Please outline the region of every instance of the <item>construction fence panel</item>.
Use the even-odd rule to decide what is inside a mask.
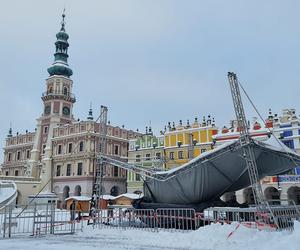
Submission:
[[[155,231],[162,230],[166,230],[170,231],[179,230],[184,231],[193,230],[197,229],[200,225],[203,225],[203,219],[198,216],[194,209],[177,209],[156,209],[158,210],[151,209],[116,208],[112,209],[105,209],[97,210],[91,218],[91,221],[96,224],[101,228],[106,227],[116,227],[126,229],[141,229]]]
[[[277,201],[272,200],[268,205],[268,210],[260,214],[256,209],[256,207],[243,208],[229,207],[217,207],[205,209],[203,214],[204,220],[203,224],[205,225],[213,223],[229,224],[233,222],[238,222],[248,227],[257,228],[261,230],[273,231],[292,230],[294,229],[294,220],[300,220],[300,215],[299,208],[294,204],[290,201],[288,202],[276,200]],[[286,205],[269,205],[271,204],[288,204]]]
[[[116,227],[126,229],[132,228],[147,229],[151,229],[156,228],[154,214],[154,209],[140,209],[138,210],[130,208],[115,208],[113,209],[104,209],[96,210],[95,214],[92,216],[91,221],[96,223],[100,227]]]
[[[163,209],[158,209],[156,210],[157,222],[157,227],[166,230],[176,230],[185,231],[194,230],[196,229],[198,224],[197,222],[197,218],[195,210],[193,209],[180,208],[172,209],[167,208],[165,209],[161,208]]]
[[[83,221],[79,220],[80,211],[73,211],[74,214],[78,214],[77,219],[74,217],[72,220],[72,216],[69,211],[55,209],[55,204],[48,203],[50,204],[38,205],[36,204],[23,206],[19,206],[16,208],[12,205],[4,207],[0,212],[0,237],[7,238],[14,237],[12,236],[27,235],[34,236],[50,234],[73,234],[75,231],[82,230],[82,222]]]

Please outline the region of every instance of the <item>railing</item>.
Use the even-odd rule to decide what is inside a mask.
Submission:
[[[252,227],[257,228],[261,230],[277,231],[288,230],[294,230],[294,221],[300,220],[300,216],[299,207],[295,205],[292,201],[280,200],[277,202],[285,202],[291,205],[281,205],[277,206],[273,205],[269,205],[269,211],[259,214],[255,207],[244,208],[226,207],[219,207],[209,208],[204,210],[203,217],[203,221],[204,225],[214,223],[229,224],[233,222],[238,222],[248,227]],[[267,202],[270,203],[274,202],[274,199]]]
[[[74,214],[73,219],[69,211],[65,210],[59,210],[55,209],[55,203],[51,203],[47,204],[36,204],[28,206],[20,206],[16,208],[12,205],[7,206],[0,210],[0,237],[6,238],[10,238],[14,236],[24,235],[36,236],[50,234],[73,234],[77,231],[82,229],[82,225],[83,221],[79,219],[80,211],[72,211]]]
[[[43,204],[29,206],[23,211],[24,206],[16,209],[12,206],[8,206],[0,211],[0,238],[9,238],[21,235],[36,236],[50,234],[73,234],[77,231],[82,230],[84,222],[96,228],[117,228],[126,230],[131,229],[137,229],[157,232],[162,230],[187,232],[195,229],[199,227],[199,220],[194,209],[156,209],[158,210],[148,209],[118,208],[94,210],[87,217],[87,214],[82,215],[81,211],[72,211],[55,209],[55,203]]]
[[[43,93],[42,94],[42,99],[43,97],[58,96],[62,96],[73,99],[73,100],[77,100],[76,99],[75,95],[69,92],[59,91],[51,91],[53,92],[48,91]]]
[[[180,231],[185,232],[197,229],[201,224],[199,219],[196,215],[195,209],[182,209],[178,208],[174,209],[151,209],[115,208],[113,209],[109,209],[95,210],[93,214],[90,218],[90,222],[97,226],[101,228],[105,227],[109,227],[127,229],[139,229],[153,231],[159,231],[163,230],[172,231]]]
[[[255,207],[245,208],[240,208],[218,207],[206,209],[203,213],[198,213],[193,209],[186,208],[162,209],[138,209],[130,208],[92,209],[89,214],[84,214],[80,211],[59,210],[55,208],[55,203],[43,204],[45,205],[38,204],[22,207],[15,208],[11,205],[6,207],[0,211],[0,238],[9,238],[21,235],[35,236],[51,234],[73,234],[78,231],[82,230],[84,225],[91,225],[94,229],[99,228],[116,228],[125,230],[134,229],[144,230],[156,232],[163,231],[189,232],[203,226],[213,223],[229,224],[233,222],[237,222],[247,227],[257,228],[263,230],[275,231],[282,230],[293,230],[294,226],[294,221],[300,219],[299,211],[299,207],[293,206],[271,206],[272,213],[258,214]],[[266,218],[262,221],[257,218]]]

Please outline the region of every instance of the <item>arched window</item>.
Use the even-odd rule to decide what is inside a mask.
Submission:
[[[119,192],[119,188],[116,186],[114,186],[112,187],[110,192],[112,196],[118,196]]]
[[[81,196],[81,186],[79,185],[77,185],[74,190],[74,195],[77,196]]]
[[[300,205],[300,187],[296,186],[291,186],[287,191],[288,199],[294,201],[296,205]]]
[[[265,189],[264,192],[265,197],[267,200],[271,200],[270,203],[270,204],[275,205],[280,205],[280,192],[274,187],[269,187]]]
[[[52,86],[50,87],[48,92],[51,93],[53,92],[53,90]]]
[[[62,208],[66,209],[64,208],[66,208],[66,203],[65,199],[69,197],[69,193],[70,189],[69,186],[64,186],[63,191],[62,204]]]

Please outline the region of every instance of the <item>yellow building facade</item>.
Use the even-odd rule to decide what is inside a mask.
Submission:
[[[164,153],[166,160],[166,168],[172,168],[181,165],[198,156],[202,153],[212,149],[213,145],[213,141],[212,136],[218,133],[218,131],[213,122],[208,118],[207,122],[203,117],[203,122],[199,123],[196,118],[192,125],[186,124],[188,125],[183,126],[181,120],[179,124],[176,128],[174,122],[172,128],[169,123],[168,130],[164,134]]]

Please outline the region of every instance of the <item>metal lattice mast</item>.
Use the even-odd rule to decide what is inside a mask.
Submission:
[[[107,135],[107,116],[108,108],[105,106],[101,105],[100,119],[99,122],[99,135],[100,133],[99,140],[99,147],[100,155],[106,155]],[[103,161],[99,161],[96,167],[95,184],[95,192],[98,198],[100,198],[102,194],[102,185],[105,168],[105,164],[107,164]],[[99,204],[97,200],[97,208]],[[96,149],[97,145],[95,145]]]
[[[266,211],[267,207],[263,194],[261,184],[259,178],[255,157],[253,150],[250,146],[251,141],[249,133],[248,126],[243,106],[240,92],[239,87],[239,83],[236,74],[229,71],[228,76],[234,107],[237,120],[237,124],[240,134],[240,143],[243,148],[244,157],[246,161],[249,177],[252,188],[254,199],[257,209],[261,212]]]

